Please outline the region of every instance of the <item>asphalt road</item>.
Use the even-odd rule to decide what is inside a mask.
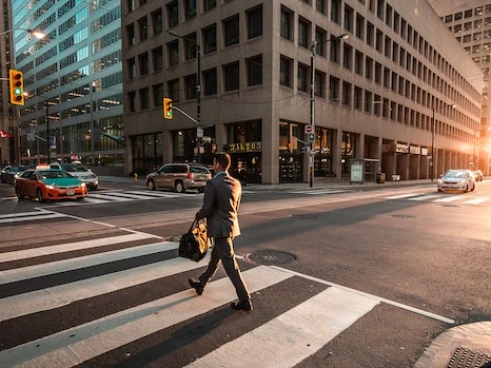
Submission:
[[[88,367],[116,366],[127,367],[295,367],[411,367],[434,337],[452,326],[491,319],[489,250],[491,245],[491,184],[489,180],[478,184],[476,192],[463,194],[438,194],[433,186],[388,187],[367,191],[320,191],[315,195],[300,191],[250,191],[245,188],[240,218],[243,235],[236,239],[236,249],[247,282],[252,290],[255,310],[251,313],[234,312],[227,306],[236,296],[221,270],[200,298],[189,290],[186,278],[198,276],[207,261],[197,264],[177,257],[174,240],[187,229],[203,197],[197,193],[178,195],[161,191],[158,196],[141,200],[146,191],[133,185],[112,183],[89,195],[95,201],[53,204],[10,199],[9,187],[0,186],[0,349],[0,367],[8,367],[25,362],[25,367],[58,365]]]

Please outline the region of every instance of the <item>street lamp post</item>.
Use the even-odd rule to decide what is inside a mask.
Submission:
[[[196,91],[197,103],[196,122],[197,126],[196,137],[197,163],[201,163],[201,141],[203,137],[203,130],[201,124],[201,49],[200,44],[192,39],[179,35],[173,31],[169,31],[169,34],[182,39],[188,42],[193,43],[196,49],[196,56],[197,60],[196,65]]]
[[[47,139],[46,138],[47,152],[47,163],[50,164],[51,160],[51,144],[50,127],[50,123],[49,108],[48,99],[45,99],[45,103],[46,117],[45,116],[46,121]]]
[[[326,43],[342,39],[346,39],[349,37],[348,34],[341,34],[341,35],[329,38],[329,39],[319,42],[314,39],[312,42],[311,47],[310,66],[311,70],[310,101],[310,123],[311,129],[314,135],[314,141],[309,143],[310,154],[309,161],[309,185],[312,189],[313,185],[314,177],[315,141],[315,77],[315,62],[316,50],[317,46]]]

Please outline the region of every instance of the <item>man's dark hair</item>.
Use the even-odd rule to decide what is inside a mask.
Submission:
[[[225,153],[217,153],[214,158],[215,158],[215,161],[220,165],[222,169],[227,170],[230,168],[231,164],[231,158],[229,154]]]

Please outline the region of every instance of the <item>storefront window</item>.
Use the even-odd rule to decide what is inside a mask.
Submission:
[[[341,146],[341,151],[342,175],[349,175],[350,171],[350,159],[355,158],[355,137],[354,133],[343,132],[343,136]]]
[[[133,138],[133,171],[142,174],[157,170],[163,163],[162,144],[162,134],[159,133],[152,134],[140,135]]]

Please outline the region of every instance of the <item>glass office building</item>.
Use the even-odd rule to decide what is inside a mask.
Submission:
[[[27,94],[25,104],[20,110],[20,154],[22,163],[46,162],[48,158],[66,161],[79,160],[89,165],[122,165],[123,145],[122,73],[121,60],[121,40],[120,35],[121,15],[120,2],[108,0],[92,1],[73,0],[59,1],[13,0],[12,5],[14,37],[15,68],[24,72],[24,89]],[[28,29],[42,30],[46,37],[40,41],[29,34]]]

